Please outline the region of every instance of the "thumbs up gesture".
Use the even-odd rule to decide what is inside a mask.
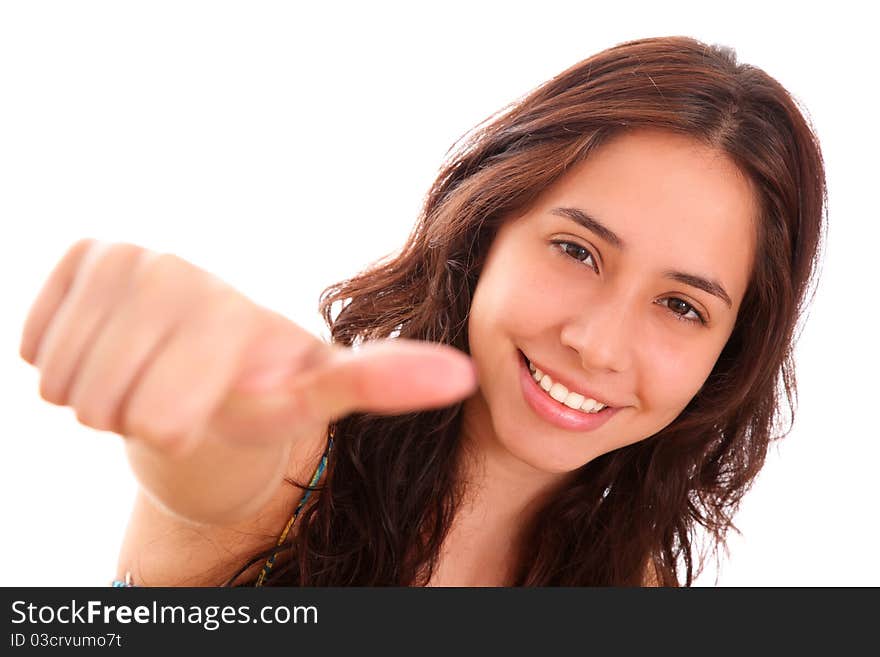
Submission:
[[[108,244],[84,239],[71,247],[51,272],[27,316],[21,340],[20,355],[40,371],[40,393],[48,402],[73,408],[80,423],[142,441],[170,456],[181,457],[216,440],[228,443],[294,441],[354,411],[394,414],[449,405],[475,391],[476,373],[467,355],[448,346],[401,339],[370,342],[355,350],[328,344],[289,320],[253,302],[212,275],[175,256],[156,253],[131,244]]]

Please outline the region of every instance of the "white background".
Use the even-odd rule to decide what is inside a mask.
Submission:
[[[731,536],[729,557],[698,579],[700,585],[879,585],[876,476],[880,435],[872,413],[876,410],[876,276],[871,265],[880,236],[876,198],[878,149],[875,39],[858,3],[837,3],[820,13],[802,13],[799,5],[738,2],[720,11],[710,3],[593,3],[583,2],[489,3],[443,2],[429,7],[286,2],[27,2],[0,3],[0,214],[3,230],[0,262],[4,310],[0,330],[0,395],[4,425],[0,454],[0,585],[104,585],[115,572],[116,555],[135,489],[118,437],[79,426],[70,409],[54,407],[39,398],[37,372],[18,358],[18,341],[27,309],[52,266],[72,242],[81,237],[129,241],[179,255],[217,274],[257,300],[322,334],[315,304],[323,287],[353,273],[402,244],[449,145],[480,120],[577,61],[624,39],[680,34],[735,47],[742,61],[757,65],[778,79],[806,106],[824,147],[831,196],[830,231],[823,278],[798,351],[801,396],[795,430],[772,454],[737,518],[743,536]]]

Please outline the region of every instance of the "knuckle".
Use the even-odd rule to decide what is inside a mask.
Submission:
[[[135,284],[142,288],[150,289],[156,287],[165,288],[176,283],[184,268],[184,262],[173,254],[147,251],[141,254],[137,267]]]
[[[125,403],[120,410],[121,427],[124,435],[140,438],[149,438],[150,434],[150,418],[152,414],[147,411],[143,410],[143,404],[139,402],[137,398],[134,398]]]
[[[220,290],[209,290],[191,303],[189,308],[184,310],[182,319],[191,329],[186,334],[194,341],[193,352],[202,353],[206,345],[213,344],[214,348],[227,355],[235,353],[241,354],[246,347],[259,333],[260,323],[258,313],[254,312],[254,306],[244,297],[236,293]],[[223,335],[222,346],[216,346],[218,337]]]
[[[148,439],[149,435],[146,426],[138,419],[140,418],[133,417],[131,413],[124,413],[121,425],[122,434],[127,437],[142,439]]]
[[[70,402],[74,409],[78,421],[83,424],[102,431],[111,431],[115,430],[113,413],[106,403],[99,399],[93,397],[89,397],[84,399]]]
[[[26,325],[21,335],[19,347],[19,354],[22,359],[30,365],[37,366],[38,364],[37,360],[40,347],[39,340],[39,336],[34,329],[30,328]]]
[[[250,322],[253,318],[249,302],[242,296],[231,289],[224,286],[208,285],[210,286],[199,294],[194,306],[194,312],[203,317],[223,322],[234,323]]]
[[[168,414],[156,412],[146,412],[137,409],[124,412],[123,434],[144,440],[156,447],[170,453],[179,452],[186,443],[188,434],[183,423]]]
[[[222,297],[226,292],[225,288],[214,283],[212,277],[174,254],[148,252],[140,257],[131,278],[131,291],[148,314],[171,313],[175,315],[189,315],[213,304],[217,297]]]
[[[60,387],[56,379],[45,374],[40,379],[39,390],[40,397],[47,402],[57,405],[63,405],[63,402]]]
[[[187,436],[186,432],[179,428],[173,426],[160,430],[152,439],[163,449],[167,452],[173,454],[182,452],[187,442]]]
[[[89,427],[100,430],[105,430],[109,428],[108,423],[106,419],[98,408],[87,406],[74,407],[75,414],[78,422]]]
[[[65,257],[77,257],[88,252],[100,244],[100,242],[92,238],[80,238],[70,246],[66,252]]]
[[[103,244],[98,248],[94,249],[94,261],[93,265],[94,275],[117,278],[120,273],[120,269],[124,269],[136,263],[143,248],[127,243],[115,243],[113,244]]]

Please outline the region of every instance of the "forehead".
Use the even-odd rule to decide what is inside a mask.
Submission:
[[[721,278],[738,297],[744,294],[750,274],[755,246],[757,208],[751,184],[727,155],[688,137],[662,131],[638,131],[617,136],[598,148],[541,195],[535,209],[545,218],[553,207],[576,207],[586,212],[617,234],[624,242],[624,254],[638,258],[644,266],[700,272]]]

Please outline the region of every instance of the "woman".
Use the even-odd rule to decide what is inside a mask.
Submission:
[[[21,354],[40,369],[43,397],[74,408],[81,423],[122,434],[141,489],[120,556],[119,572],[137,584],[468,585],[690,585],[703,560],[693,532],[703,526],[714,547],[722,545],[739,502],[763,464],[769,441],[783,433],[795,388],[792,348],[797,322],[810,293],[824,227],[825,185],[821,151],[809,127],[786,90],[760,70],[736,64],[734,53],[685,38],[662,38],[625,43],[578,63],[463,138],[431,188],[418,224],[400,254],[324,292],[321,308],[333,336],[330,346],[173,256],[158,256],[131,245],[76,244],[50,276],[25,325]]]

